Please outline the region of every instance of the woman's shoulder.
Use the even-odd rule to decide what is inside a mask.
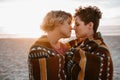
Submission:
[[[38,45],[41,46],[48,48],[52,48],[50,44],[46,35],[44,35],[42,36],[36,40],[34,44],[33,43],[32,47],[37,45],[38,47]]]
[[[56,55],[55,54],[53,50],[49,48],[43,46],[37,45],[33,46],[32,46],[29,51],[29,58],[44,58],[42,57],[46,58],[52,56]]]

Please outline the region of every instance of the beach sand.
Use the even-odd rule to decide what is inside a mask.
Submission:
[[[0,42],[0,80],[28,80],[28,66],[27,61],[28,51],[30,47],[36,39],[28,38],[24,38],[8,39],[2,39],[1,37]],[[105,41],[107,44],[110,50],[114,66],[114,79],[112,80],[120,80],[120,53],[119,55],[120,49],[120,36],[104,36]]]

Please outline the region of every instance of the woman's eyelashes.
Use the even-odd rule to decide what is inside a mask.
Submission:
[[[75,26],[79,26],[79,23],[75,23]]]

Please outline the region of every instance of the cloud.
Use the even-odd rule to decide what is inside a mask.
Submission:
[[[112,18],[120,19],[120,15],[116,16]]]
[[[109,0],[109,4],[107,5],[106,6],[110,8],[116,7],[120,7],[120,0]]]
[[[0,27],[0,33],[1,33],[5,32],[3,31],[3,27]]]
[[[0,0],[2,2],[9,2],[14,1],[16,0]]]
[[[64,10],[71,13],[74,13],[75,9],[79,7],[80,6],[86,6],[90,5],[94,6],[98,6],[101,10],[103,12],[102,25],[112,25],[119,24],[120,20],[120,5],[119,7],[120,1],[118,0],[85,0],[51,0],[51,2],[48,0],[0,0],[0,23],[1,21],[0,25],[1,26],[6,26],[6,28],[2,28],[0,27],[0,32],[17,33],[30,33],[37,32],[34,34],[38,34],[40,32],[39,29],[40,24],[43,19],[43,18],[48,11],[53,10]]]

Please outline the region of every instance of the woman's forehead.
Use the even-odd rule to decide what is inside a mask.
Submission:
[[[74,19],[76,23],[77,22],[81,21],[81,20],[77,15]]]

